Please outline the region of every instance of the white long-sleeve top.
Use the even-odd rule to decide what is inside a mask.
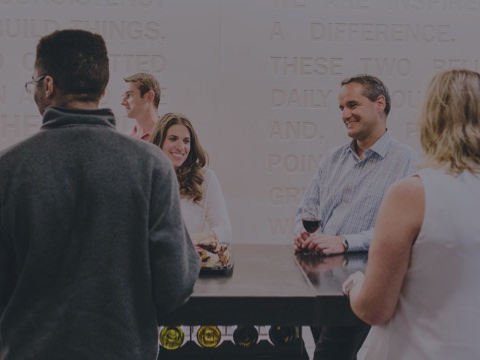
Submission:
[[[181,198],[181,210],[187,228],[190,233],[196,233],[210,230],[214,231],[219,241],[220,242],[231,243],[231,226],[223,194],[218,179],[213,171],[208,168],[204,168],[203,171],[204,180],[201,187],[205,196],[200,203],[194,203],[192,199]]]

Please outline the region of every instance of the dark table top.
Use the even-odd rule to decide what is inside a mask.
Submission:
[[[162,324],[205,325],[234,325],[238,324],[269,325],[275,324],[284,325],[352,325],[360,322],[350,309],[347,298],[341,292],[342,283],[348,275],[358,269],[364,270],[366,263],[366,254],[344,255],[328,257],[295,254],[293,245],[243,244],[233,244],[230,249],[234,259],[234,267],[231,274],[211,274],[200,276],[195,286],[194,293],[187,303],[163,319]]]

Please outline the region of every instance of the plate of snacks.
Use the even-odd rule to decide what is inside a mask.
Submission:
[[[215,240],[210,240],[206,240],[200,241],[195,244],[196,250],[200,257],[202,262],[201,273],[230,273],[233,268],[233,260],[230,249],[230,245],[226,243],[221,243]]]

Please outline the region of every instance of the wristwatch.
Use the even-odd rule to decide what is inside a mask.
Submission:
[[[349,244],[347,239],[344,236],[343,239],[342,244],[344,248],[344,252],[347,252],[349,248]]]

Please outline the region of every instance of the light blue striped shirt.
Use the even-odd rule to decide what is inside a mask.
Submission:
[[[363,153],[364,158],[360,159],[355,152],[354,141],[347,144],[333,149],[321,159],[317,172],[307,188],[302,203],[297,211],[295,228],[297,233],[303,230],[301,219],[302,209],[307,201],[316,206],[322,222],[320,229],[316,232],[332,235],[342,235],[349,241],[349,251],[360,251],[367,250],[373,237],[373,229],[378,210],[385,192],[392,183],[411,174],[416,170],[417,152],[412,148],[393,139],[387,131],[374,145]]]

